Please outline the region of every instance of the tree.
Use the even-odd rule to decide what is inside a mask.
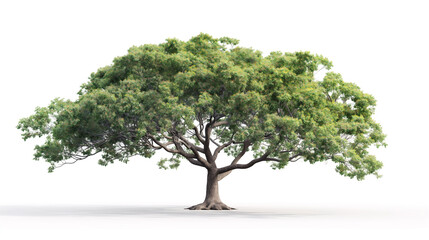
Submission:
[[[384,135],[379,124],[372,119],[376,102],[372,96],[364,93],[355,84],[344,82],[340,74],[328,72],[322,81],[316,81],[313,74],[322,67],[330,70],[332,62],[322,56],[303,52],[288,53],[274,52],[264,57],[260,51],[238,46],[238,40],[226,37],[216,38],[206,34],[200,34],[186,42],[171,38],[158,45],[147,44],[129,49],[127,55],[115,58],[112,65],[106,66],[91,74],[88,82],[82,85],[76,101],[54,99],[48,107],[36,108],[34,115],[20,120],[17,128],[21,130],[24,140],[34,137],[44,137],[44,143],[35,147],[34,160],[44,159],[51,164],[48,171],[96,155],[100,157],[99,164],[105,166],[115,161],[128,162],[129,158],[136,155],[150,158],[158,150],[167,151],[172,157],[158,161],[159,168],[177,168],[182,160],[207,170],[207,187],[205,201],[188,209],[232,209],[220,201],[217,183],[234,170],[249,168],[260,162],[270,162],[273,169],[283,169],[288,163],[301,160],[313,163],[330,160],[337,164],[336,170],[339,174],[360,180],[371,173],[377,176],[382,164],[367,151],[370,146],[384,146]],[[217,166],[218,157],[223,151],[230,157],[230,165]],[[246,153],[253,153],[253,160],[244,163],[240,161]]]

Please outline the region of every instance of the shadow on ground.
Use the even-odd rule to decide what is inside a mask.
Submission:
[[[314,206],[291,206],[287,208],[281,207],[244,207],[237,210],[225,211],[200,210],[194,211],[185,209],[185,206],[170,206],[124,205],[54,205],[50,206],[44,205],[12,205],[6,206],[4,205],[0,207],[0,218],[3,217],[121,217],[154,218],[164,219],[171,218],[215,218],[232,219],[236,218],[259,219],[292,219],[301,218],[305,219],[309,218],[322,219],[328,218],[349,219],[353,219],[357,218],[370,220],[377,219],[381,220],[390,218],[407,219],[420,219],[419,222],[429,222],[429,209],[386,208],[348,207],[349,208]]]
[[[21,206],[15,205],[13,206],[0,206],[0,216],[44,217],[75,216],[83,217],[84,216],[94,217],[98,216],[102,217],[109,216],[134,216],[167,218],[176,217],[224,217],[266,218],[287,217],[312,216],[331,214],[327,211],[315,209],[255,209],[247,208],[230,211],[203,211],[205,210],[196,211],[186,210],[184,206],[133,206],[111,205],[113,206],[85,205],[81,206],[75,205],[67,205],[61,206],[57,205],[53,206]]]

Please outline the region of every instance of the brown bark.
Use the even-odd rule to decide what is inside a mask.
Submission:
[[[209,169],[208,172],[207,177],[206,196],[204,202],[200,204],[188,208],[186,209],[193,210],[233,210],[235,209],[228,206],[223,203],[222,202],[219,195],[218,176],[217,170]]]

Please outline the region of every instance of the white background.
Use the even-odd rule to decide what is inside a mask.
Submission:
[[[412,239],[425,239],[429,238],[428,147],[428,47],[427,23],[429,19],[424,1],[264,1],[0,1],[0,102],[1,106],[0,143],[0,239],[87,239],[91,238],[128,239],[179,237],[212,239],[224,236],[253,237],[356,239],[367,239],[401,237]],[[160,155],[151,159],[135,158],[127,164],[116,163],[107,167],[98,166],[96,157],[47,173],[48,163],[32,161],[33,149],[38,140],[23,141],[16,126],[19,119],[31,115],[37,106],[46,106],[55,97],[75,99],[80,85],[86,82],[90,73],[112,62],[114,57],[124,55],[129,47],[149,43],[157,44],[172,36],[185,41],[201,32],[208,33],[215,37],[228,36],[242,40],[240,45],[260,50],[266,55],[271,51],[292,52],[302,50],[324,55],[334,62],[333,71],[341,73],[346,81],[357,83],[364,92],[374,95],[378,102],[375,117],[387,135],[388,148],[371,150],[384,164],[381,180],[370,177],[360,182],[342,177],[334,171],[334,165],[329,163],[310,164],[301,162],[290,164],[285,170],[273,171],[265,162],[248,170],[234,172],[220,183],[221,198],[226,204],[239,209],[233,212],[190,212],[182,209],[200,202],[204,199],[205,171],[184,161],[178,170],[162,171],[155,165]]]

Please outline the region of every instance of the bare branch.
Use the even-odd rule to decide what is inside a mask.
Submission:
[[[186,158],[191,164],[203,167],[205,167],[202,163],[198,161],[191,158]]]
[[[210,138],[210,141],[213,143],[218,147],[222,146],[214,140],[215,139]]]
[[[181,145],[181,143],[175,139],[174,138],[173,142],[179,154],[187,158],[194,158],[198,157],[194,154],[189,153],[185,151]]]
[[[197,127],[195,125],[194,128],[193,128],[198,139],[203,145],[205,141],[205,139],[201,136],[200,132],[199,132]]]
[[[295,156],[290,157],[288,161],[291,162],[295,162],[299,160],[301,158],[298,158],[302,155],[298,154],[293,155]]]
[[[184,137],[181,135],[179,135],[179,139],[183,141],[184,144],[187,148],[192,150],[192,148],[193,148],[198,151],[202,153],[204,153],[204,149],[190,142]]]
[[[151,135],[148,136],[151,138],[152,142],[153,141],[159,146],[163,148],[165,150],[170,153],[178,153],[184,156],[179,150],[169,148],[166,146],[173,144],[173,142],[169,142],[164,144],[160,142],[157,140],[156,139],[156,138]]]
[[[252,167],[255,164],[262,161],[266,161],[267,156],[268,158],[269,152],[268,152],[266,153],[260,157],[253,160],[246,164],[232,164],[222,168],[219,168],[218,171],[219,173],[223,173],[236,169],[244,169]]]
[[[263,155],[262,156],[251,161],[246,164],[232,164],[228,166],[221,168],[217,171],[220,173],[225,173],[232,170],[237,169],[246,169],[251,167],[257,163],[264,161],[270,161],[279,162],[282,160],[275,158],[270,158],[267,156],[271,153],[268,152]],[[291,161],[296,158],[300,156],[300,154],[297,154],[289,158],[289,161]]]
[[[170,137],[168,136],[164,133],[161,134],[167,139],[172,140],[173,138],[174,137]]]
[[[225,148],[229,146],[234,142],[232,140],[222,145],[216,145],[218,146],[215,151],[213,155],[214,160],[216,160],[219,153]]]
[[[55,168],[56,169],[61,167],[67,164],[73,164],[77,162],[78,161],[84,160],[85,159],[89,157],[97,154],[101,152],[101,150],[98,150],[93,153],[83,156],[84,155],[73,154],[69,154],[72,156],[70,157],[74,159],[75,160],[70,162],[64,161],[62,161],[60,165],[54,166]]]
[[[236,156],[229,166],[231,166],[236,165],[239,160],[243,157],[248,150],[248,149],[251,144],[249,140],[245,140],[243,144],[243,148],[241,152]],[[224,172],[219,175],[218,178],[219,181],[223,179],[225,177],[230,174],[232,170],[230,170],[225,172]],[[227,143],[229,143],[231,144],[235,142],[231,141]],[[217,151],[219,148],[215,150]],[[216,152],[215,153],[216,155]]]
[[[219,126],[228,124],[228,122],[226,121],[218,121],[220,122],[215,122],[214,125],[213,123],[211,127],[214,128]]]
[[[209,163],[213,163],[214,162],[212,153],[211,152],[209,147],[210,141],[210,137],[212,129],[211,125],[212,123],[210,117],[210,122],[206,124],[205,129],[205,136],[204,149],[206,157]]]
[[[179,155],[180,154],[186,158],[195,158],[206,167],[206,168],[210,166],[208,162],[199,155],[198,150],[191,146],[189,146],[191,151],[194,153],[192,154],[191,154],[187,152],[182,148],[181,143],[180,141],[177,141],[177,139],[173,139],[173,141],[176,147],[179,151]]]

